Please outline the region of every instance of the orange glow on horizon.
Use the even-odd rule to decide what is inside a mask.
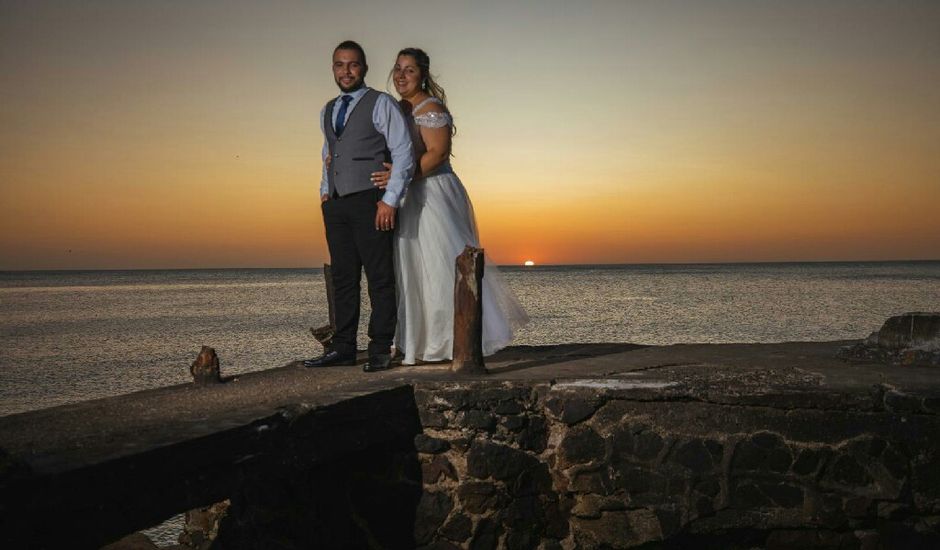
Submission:
[[[430,30],[422,36],[457,123],[453,163],[472,200],[482,243],[490,259],[502,265],[555,264],[940,259],[940,156],[940,119],[934,115],[940,75],[930,57],[910,53],[934,51],[940,5],[836,10],[809,4],[771,6],[744,2],[717,9],[690,2],[683,7],[599,2],[584,12],[560,12],[542,4],[438,6],[441,21],[466,21],[466,28]],[[329,53],[348,33],[325,20],[316,2],[273,11],[263,6],[117,4],[97,7],[55,2],[5,6],[0,39],[0,89],[4,89],[0,130],[0,270],[207,267],[304,267],[329,262],[317,194],[320,170],[319,108],[337,92],[329,68]],[[403,37],[387,29],[413,27],[414,12],[373,3],[382,16],[363,22],[356,35],[369,53],[369,85],[381,89]],[[331,7],[331,20],[353,19],[363,6]]]

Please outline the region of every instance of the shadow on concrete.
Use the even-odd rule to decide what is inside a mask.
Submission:
[[[596,343],[592,344],[568,344],[541,346],[516,346],[499,352],[487,358],[488,364],[509,362],[511,364],[496,366],[489,366],[487,369],[490,374],[504,374],[554,364],[568,362],[573,360],[597,357],[621,353],[647,347],[646,345],[622,343]]]

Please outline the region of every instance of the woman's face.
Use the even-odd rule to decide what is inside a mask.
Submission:
[[[392,77],[397,93],[403,98],[412,97],[420,91],[422,78],[421,71],[413,57],[406,55],[402,55],[398,57],[393,68]]]

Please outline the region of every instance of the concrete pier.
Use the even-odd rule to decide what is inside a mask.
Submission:
[[[885,547],[940,543],[940,368],[840,361],[837,351],[851,342],[642,346],[623,344],[580,344],[510,348],[487,360],[490,375],[456,377],[444,363],[365,374],[357,367],[306,369],[295,363],[210,386],[176,386],[0,418],[0,537],[4,548],[95,548],[187,510],[231,498],[232,504],[221,524],[218,543],[224,548],[259,548],[274,540],[279,548],[329,547],[540,548],[627,548],[645,545],[717,547]]]

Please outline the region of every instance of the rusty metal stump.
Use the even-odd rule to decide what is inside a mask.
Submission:
[[[455,291],[454,300],[454,330],[452,371],[461,374],[487,374],[483,358],[482,345],[482,282],[484,274],[484,250],[468,246],[456,259]]]

